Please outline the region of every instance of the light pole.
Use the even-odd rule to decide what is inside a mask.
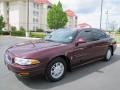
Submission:
[[[27,0],[27,28],[26,33],[26,37],[29,37],[29,0]]]
[[[102,28],[102,19],[103,7],[103,0],[101,0],[101,6],[100,17],[100,31]]]
[[[7,6],[7,28],[10,33],[11,36],[11,33],[9,25],[9,2],[6,2]]]
[[[108,9],[105,14],[106,14],[106,30],[108,30],[109,21],[108,14],[109,14],[108,11]]]

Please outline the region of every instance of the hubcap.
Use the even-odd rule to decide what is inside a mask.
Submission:
[[[111,52],[112,51],[108,50],[106,58],[107,58],[108,61],[111,57]]]
[[[56,79],[61,77],[63,75],[64,71],[64,67],[63,63],[59,62],[58,62],[54,64],[51,69],[51,76]]]

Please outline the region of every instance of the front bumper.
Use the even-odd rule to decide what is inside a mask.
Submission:
[[[20,76],[35,76],[40,74],[44,74],[44,70],[45,72],[44,68],[44,64],[40,63],[35,65],[28,65],[24,66],[14,63],[14,58],[15,56],[7,51],[6,52],[4,56],[4,61],[9,70]]]
[[[34,76],[39,74],[43,74],[44,70],[39,66],[35,65],[36,66],[26,66],[22,67],[24,66],[14,65],[16,64],[10,65],[11,64],[7,65],[8,67],[8,69],[21,76]]]
[[[34,65],[23,66],[13,63],[12,63],[9,61],[5,60],[5,64],[7,65],[8,69],[18,75],[23,77],[34,76],[41,74],[44,74],[44,67],[43,69],[42,64],[38,64]]]

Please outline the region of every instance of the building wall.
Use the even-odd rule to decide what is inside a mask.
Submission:
[[[18,29],[20,29],[20,27],[22,27],[26,29],[27,29],[27,3],[28,5],[27,1],[23,0],[19,1],[21,0],[17,1],[10,1],[9,4],[9,16],[7,13],[7,3],[5,2],[0,2],[0,15],[3,15],[6,22],[7,24],[7,14],[9,17],[9,22],[10,26],[14,26]],[[29,5],[29,29],[32,30],[37,30],[35,29],[40,28],[40,6],[38,4],[33,2],[33,0],[30,0]]]
[[[7,3],[4,1],[0,2],[0,14],[4,16],[6,22],[7,24],[7,14],[9,17],[9,22],[10,26],[15,26],[19,31],[20,27],[24,27],[23,28],[27,29],[27,7],[28,9],[27,4],[28,6],[27,0],[10,0],[9,3],[9,16],[7,13]],[[38,28],[40,28],[44,30],[47,30],[48,29],[47,25],[48,27],[47,22],[47,18],[48,6],[51,6],[51,4],[38,4],[33,1],[35,0],[30,0],[29,5],[29,28],[30,30],[34,30],[34,31]]]
[[[0,2],[0,15],[2,15],[3,16],[5,21],[7,21],[7,4],[4,2]]]
[[[20,26],[20,18],[19,20],[20,14],[19,6],[20,2],[18,1],[12,1],[14,2],[10,2],[9,5],[9,20],[10,26],[15,26],[18,30]]]
[[[37,27],[39,29],[47,30],[49,29],[47,23],[47,14],[50,6],[52,6],[52,4],[48,3],[42,4],[38,4],[33,1],[35,0],[30,0],[29,5],[29,30],[33,30],[36,31]],[[15,26],[19,31],[20,27],[26,28],[24,29],[27,29],[27,4],[28,6],[27,0],[10,0],[9,3],[9,22],[10,26]],[[6,22],[7,22],[7,5],[5,1],[1,2],[0,3],[0,15],[1,13],[4,17]],[[76,20],[74,15],[73,17],[68,16],[68,22],[66,26],[68,28],[73,28],[77,26],[76,23],[77,25],[77,18]]]
[[[48,28],[47,19],[47,15],[48,11],[51,6],[51,4],[40,4],[40,17],[41,19],[40,24],[40,28],[46,31],[46,30],[50,29]]]
[[[40,14],[42,14],[40,13],[40,7],[39,4],[32,2],[32,1],[30,2],[30,6],[29,6],[29,26],[31,30],[34,30],[35,31],[37,28],[40,28],[40,21],[41,21]],[[27,6],[27,5],[26,5]],[[26,16],[27,16],[27,15]],[[27,18],[27,17],[26,18]]]
[[[68,28],[76,28],[77,26],[77,17],[76,16],[70,17],[72,16],[66,16],[68,17],[68,21],[65,27]]]
[[[28,6],[27,8],[27,2],[25,1],[13,1],[11,2],[10,3],[10,7],[9,12],[10,16],[9,14],[10,22],[11,26],[16,26],[18,30],[19,29],[21,28],[19,27],[22,27],[26,29],[27,29],[27,10]],[[35,30],[40,27],[40,16],[39,5],[38,5],[32,1],[30,1],[29,4],[29,29],[31,30]]]

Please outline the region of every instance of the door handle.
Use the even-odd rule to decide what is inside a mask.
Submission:
[[[79,50],[83,50],[85,48],[79,48]]]

